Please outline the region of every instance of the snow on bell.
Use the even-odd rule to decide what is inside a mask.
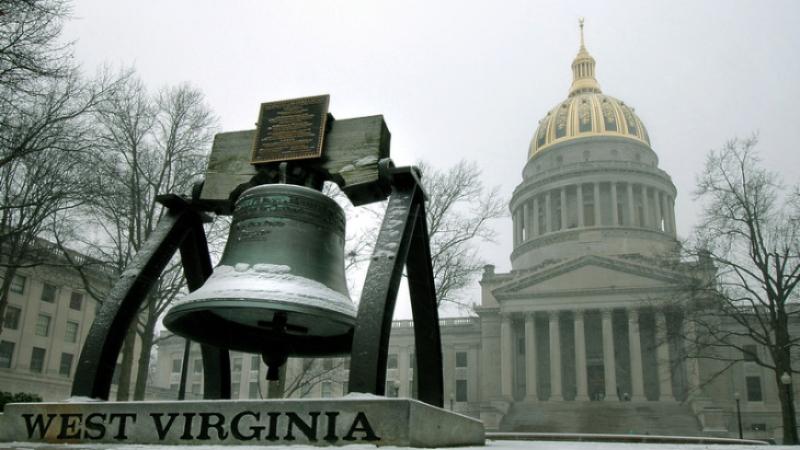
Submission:
[[[262,354],[270,369],[279,367],[288,356],[327,356],[349,352],[356,318],[356,309],[348,294],[344,270],[345,217],[342,210],[335,201],[313,189],[287,184],[271,184],[253,187],[245,191],[236,202],[229,237],[220,263],[203,286],[177,302],[165,316],[164,323],[169,330],[188,339],[231,350]]]

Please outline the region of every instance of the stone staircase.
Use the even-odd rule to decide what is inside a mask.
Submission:
[[[679,436],[703,436],[700,423],[688,404],[650,402],[518,402],[513,404],[500,423],[500,431],[519,432],[576,433],[641,434]]]

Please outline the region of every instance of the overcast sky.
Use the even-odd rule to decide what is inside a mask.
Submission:
[[[676,213],[679,236],[690,234],[699,210],[692,197],[696,175],[708,150],[720,147],[727,139],[759,132],[762,158],[788,182],[796,182],[800,168],[800,1],[548,1],[327,1],[73,0],[73,19],[66,28],[66,37],[76,40],[76,54],[88,71],[104,63],[134,67],[152,88],[187,81],[202,89],[225,131],[253,128],[260,102],[327,93],[331,95],[330,112],[338,118],[383,114],[392,134],[392,157],[397,165],[408,165],[421,158],[443,168],[460,159],[475,160],[482,168],[486,185],[499,185],[507,198],[520,180],[531,136],[547,111],[566,97],[571,81],[570,64],[579,48],[578,17],[586,17],[586,46],[597,62],[596,74],[603,91],[632,105],[648,129],[661,168],[671,175],[677,188]],[[502,235],[497,245],[486,246],[485,257],[502,271],[510,269],[511,224],[509,218],[495,224]]]

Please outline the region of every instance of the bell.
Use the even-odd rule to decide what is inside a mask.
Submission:
[[[345,217],[342,210],[335,201],[313,189],[287,184],[272,184],[253,187],[245,191],[236,202],[229,237],[221,261],[204,285],[177,302],[164,317],[164,325],[176,334],[201,343],[238,351],[262,354],[272,373],[289,356],[329,356],[349,352],[356,318],[356,309],[348,294],[344,272]]]

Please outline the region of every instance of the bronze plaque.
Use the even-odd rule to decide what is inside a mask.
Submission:
[[[322,95],[261,104],[258,122],[253,145],[251,164],[257,164],[288,160],[317,158],[321,156],[329,102],[329,95]]]

